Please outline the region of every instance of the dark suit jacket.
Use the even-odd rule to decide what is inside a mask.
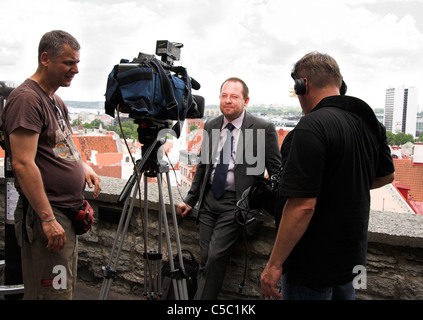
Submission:
[[[281,164],[281,159],[278,142],[278,137],[274,125],[260,118],[254,116],[246,112],[244,118],[237,148],[234,172],[235,176],[235,186],[237,198],[240,199],[244,191],[253,184],[254,175],[263,176],[266,168],[270,175],[274,174],[279,168]],[[213,167],[213,162],[219,144],[220,130],[223,124],[224,116],[222,115],[205,123],[199,162],[195,174],[192,185],[184,201],[193,208],[198,202],[198,209],[200,209],[205,192],[210,185],[210,177]]]

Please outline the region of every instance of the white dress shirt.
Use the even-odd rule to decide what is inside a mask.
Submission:
[[[233,138],[233,142],[231,158],[229,164],[227,177],[226,184],[226,190],[231,191],[235,191],[235,180],[234,171],[237,147],[239,139],[242,124],[244,119],[245,111],[241,115],[241,116],[231,122],[235,128],[232,132]],[[215,159],[213,159],[213,169],[211,174],[210,183],[212,183],[214,176],[216,165],[219,160],[221,151],[229,133],[229,130],[225,128],[229,121],[225,117],[222,125],[221,130],[220,138],[217,152],[216,153]]]

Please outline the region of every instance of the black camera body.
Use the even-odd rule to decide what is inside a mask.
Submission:
[[[108,78],[105,107],[106,113],[114,117],[115,110],[128,113],[130,118],[137,119],[149,119],[161,121],[173,120],[179,122],[181,127],[184,119],[198,119],[204,116],[204,97],[192,94],[192,90],[200,89],[200,84],[188,75],[187,69],[180,66],[174,66],[173,62],[180,59],[180,50],[184,45],[161,40],[157,41],[156,54],[162,57],[160,61],[153,55],[139,53],[139,56],[131,61],[123,59],[113,69]]]
[[[174,61],[179,61],[180,59],[181,49],[183,46],[183,44],[179,43],[170,42],[166,40],[158,40],[156,43],[156,55],[157,55],[162,57],[162,61],[171,65],[172,65]]]

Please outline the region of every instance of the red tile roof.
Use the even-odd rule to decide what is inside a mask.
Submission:
[[[121,143],[113,139],[114,133],[107,132],[106,135],[80,136],[76,134],[73,135],[74,143],[81,154],[82,160],[93,168],[93,169],[98,175],[118,178],[122,178],[122,173],[121,162],[123,157],[123,153],[118,153],[117,143]],[[91,162],[92,151],[97,151],[96,160],[97,165],[93,165]]]
[[[113,138],[113,136],[73,136],[73,139],[78,150],[80,151],[83,161],[86,162],[91,159],[91,151],[94,150],[98,152],[99,154],[104,153],[117,153],[118,151],[116,142]]]
[[[96,155],[96,158],[98,165],[102,166],[106,166],[121,165],[121,162],[123,158],[123,154],[121,153],[100,153]]]
[[[117,178],[122,178],[121,170],[121,166],[98,166],[91,165],[91,166],[96,173],[100,176],[103,176]]]
[[[412,159],[394,159],[395,171],[396,178],[395,179],[396,183],[406,187],[410,188],[409,192],[410,200],[417,201],[423,201],[423,165],[414,165]]]

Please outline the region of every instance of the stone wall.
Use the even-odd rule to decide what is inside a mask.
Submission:
[[[369,229],[369,243],[367,273],[367,288],[358,290],[357,299],[371,300],[378,299],[412,300],[423,299],[423,216],[388,212],[372,211]],[[78,272],[79,278],[94,286],[100,287],[103,282],[102,267],[108,264],[120,217],[122,213],[122,206],[118,205],[117,201],[126,181],[103,177],[103,191],[98,199],[92,201],[92,191],[87,189],[86,195],[96,212],[93,230],[79,238],[79,259]],[[243,277],[245,262],[244,241],[239,241],[232,253],[220,299],[263,299],[260,287],[260,276],[271,250],[276,233],[273,222],[269,220],[263,224],[259,237],[246,243],[248,261],[245,287],[242,293],[238,293],[238,286]],[[140,217],[139,201],[137,199],[118,262],[116,279],[112,282],[111,291],[126,294],[142,295],[144,279],[144,242],[143,223]],[[147,246],[148,250],[158,250],[158,199],[157,184],[149,184],[148,196],[149,200]],[[181,219],[177,216],[181,248],[190,250],[199,262],[198,233],[194,215]],[[169,228],[172,240],[172,252],[176,253],[175,236],[167,189],[164,189],[165,199]],[[175,206],[181,199],[180,194],[185,195],[188,189],[172,187],[172,195]],[[4,252],[4,213],[0,212],[0,252]],[[166,239],[162,235],[163,260],[167,260],[167,250]],[[0,209],[4,211],[4,198],[0,202]]]
[[[100,287],[103,281],[102,266],[109,265],[109,260],[119,221],[123,210],[122,206],[117,205],[117,200],[120,192],[123,188],[123,182],[112,179],[103,178],[103,189],[108,190],[95,201],[90,201],[96,212],[96,222],[91,232],[79,238],[79,277],[83,280]],[[225,299],[258,299],[262,298],[260,287],[260,276],[270,251],[275,234],[274,224],[270,221],[263,224],[259,237],[253,241],[247,239],[247,263],[246,284],[242,293],[238,293],[238,286],[243,278],[245,266],[245,242],[240,240],[235,247],[231,256],[231,262],[227,272],[224,286],[220,298]],[[113,282],[111,290],[120,293],[142,295],[144,279],[144,261],[143,257],[144,249],[143,226],[139,208],[139,201],[137,198],[119,260],[116,278]],[[198,232],[194,214],[182,219],[176,215],[181,247],[192,252],[196,260],[199,261]],[[158,189],[156,184],[149,184],[148,223],[147,250],[157,250],[159,237],[158,232]],[[175,232],[167,188],[164,191],[168,223],[172,244],[172,254],[176,254]],[[165,232],[163,223],[162,238],[163,261],[168,261],[168,256]],[[177,188],[173,186],[172,191],[173,201],[175,205],[181,201],[181,197]],[[180,188],[180,194],[186,194],[187,188]],[[89,191],[86,196],[91,199]],[[107,187],[113,185],[113,190]]]

